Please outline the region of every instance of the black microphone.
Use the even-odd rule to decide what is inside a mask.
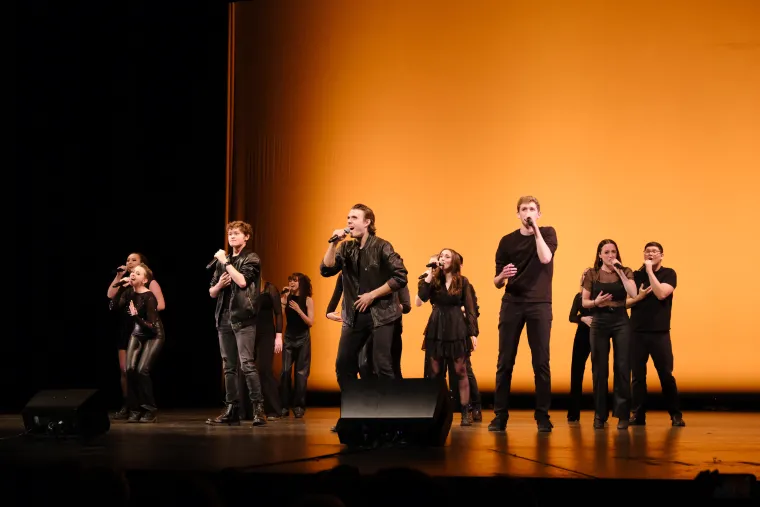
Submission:
[[[284,288],[281,292],[280,294],[283,295],[289,293],[289,289],[288,288]]]
[[[340,238],[340,236],[336,234],[337,235],[333,235],[328,241],[328,243],[333,243],[339,240]],[[347,227],[343,229],[345,233],[348,234],[350,233],[350,229]]]
[[[112,288],[117,288],[121,287],[124,282],[120,281],[112,285]]]
[[[216,259],[215,257],[211,262],[207,264],[206,268],[207,270],[210,269],[215,266],[215,265],[218,261],[217,257]],[[227,260],[229,260],[229,256],[227,256]]]
[[[526,224],[531,227],[534,227],[534,224],[531,217],[527,217],[526,220]]]
[[[427,273],[424,273],[422,274],[417,278],[421,280],[426,278],[427,277]]]
[[[431,268],[435,268],[440,267],[440,263],[437,262],[434,262],[427,264],[426,267]]]
[[[622,271],[624,271],[626,268],[620,263],[616,261],[613,264],[616,268]]]

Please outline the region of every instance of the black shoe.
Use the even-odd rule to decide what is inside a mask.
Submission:
[[[158,423],[157,412],[156,410],[146,410],[146,411],[142,416],[139,421],[141,423]]]
[[[268,413],[267,412],[266,417],[268,421],[275,420],[279,420],[281,416],[279,414],[275,413]]]
[[[506,430],[507,423],[507,419],[503,418],[497,415],[491,422],[488,426],[488,431],[493,432],[502,432]]]
[[[618,431],[619,430],[627,430],[628,428],[630,423],[628,418],[619,418],[617,426]]]
[[[115,420],[126,420],[128,419],[130,414],[127,406],[123,406],[120,410],[112,415],[112,419]]]
[[[129,417],[126,421],[130,423],[135,423],[140,422],[140,420],[142,416],[142,412],[140,411],[130,411]]]
[[[646,424],[646,420],[644,416],[634,416],[629,419],[629,424],[632,426],[645,426]]]
[[[681,415],[671,416],[671,422],[673,427],[684,427],[687,425],[686,424]]]
[[[281,411],[281,417],[285,418],[289,417],[290,412],[289,409],[285,408],[284,407]]]
[[[477,405],[471,407],[471,417],[473,422],[482,422],[482,414],[481,407]]]
[[[228,403],[225,408],[218,417],[214,419],[208,418],[205,424],[214,425],[240,425],[240,420],[238,407],[236,404]]]
[[[568,417],[567,420],[569,424],[573,425],[577,425],[581,422],[580,421],[579,417]]]
[[[258,403],[254,408],[253,418],[252,425],[253,427],[266,425],[267,421],[264,409],[263,407],[263,403]]]
[[[604,429],[605,427],[606,421],[603,420],[595,416],[593,425],[594,429]]]
[[[549,419],[545,419],[537,421],[537,427],[539,432],[551,432],[553,427],[553,425],[550,421]]]
[[[300,407],[297,407],[293,409],[293,413],[295,418],[303,418],[305,413],[305,411],[304,409]]]

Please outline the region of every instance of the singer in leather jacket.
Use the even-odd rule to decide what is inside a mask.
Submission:
[[[256,301],[260,284],[261,265],[259,256],[251,250],[246,248],[238,255],[230,258],[230,264],[245,277],[247,284],[245,288],[241,288],[234,283],[230,285],[231,293],[229,300],[229,307],[230,321],[233,328],[239,328],[256,323],[257,310]],[[210,285],[214,286],[218,283],[219,279],[227,270],[221,263],[217,263]],[[218,297],[216,302],[215,317],[217,325],[223,312],[223,297]]]

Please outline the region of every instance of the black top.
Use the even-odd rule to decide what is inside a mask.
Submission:
[[[305,297],[303,302],[300,302],[300,297],[289,294],[287,297],[287,302],[285,308],[285,312],[287,325],[285,332],[286,337],[294,337],[309,333],[309,327],[297,312],[289,306],[290,301],[295,301],[304,313],[308,315],[305,299]]]
[[[370,292],[375,288],[372,283],[368,271],[370,269],[371,259],[368,254],[363,248],[359,248],[357,264],[358,272],[358,277],[359,283],[357,296]],[[371,307],[377,303],[377,299],[373,301],[362,313],[369,313]]]
[[[425,329],[425,347],[433,358],[459,358],[468,354],[472,348],[471,336],[477,337],[479,333],[478,322],[478,306],[474,290],[466,277],[462,277],[462,286],[459,293],[453,294],[448,291],[443,283],[438,287],[423,280],[419,280],[419,296],[422,301],[430,301],[433,307],[428,323]],[[465,309],[464,315],[461,308]]]
[[[505,291],[503,299],[518,302],[552,303],[552,286],[554,255],[558,245],[556,230],[552,227],[539,227],[542,236],[552,254],[552,260],[546,264],[541,263],[537,254],[536,240],[534,235],[523,236],[519,229],[503,237],[500,242],[495,256],[496,264],[495,275],[499,275],[504,267],[511,263],[517,270],[516,275],[507,280]]]
[[[158,304],[155,295],[150,291],[136,293],[131,287],[122,293],[118,305],[121,308],[128,310],[131,301],[137,310],[137,315],[131,317],[133,324],[133,328],[132,335],[137,337],[146,338],[163,338],[163,332],[162,325],[157,306]]]
[[[595,299],[601,292],[612,295],[612,299],[603,307],[596,307],[591,309],[592,313],[602,310],[608,310],[611,308],[624,308],[626,304],[627,292],[623,284],[621,279],[616,272],[611,272],[600,269],[588,269],[583,278],[582,287],[590,292],[591,299]],[[633,280],[634,275],[630,268],[624,268],[624,273],[629,280]]]
[[[633,330],[639,332],[665,332],[670,331],[673,293],[661,301],[651,291],[644,299],[632,306],[631,311],[631,325]],[[661,283],[667,283],[675,289],[677,282],[677,275],[674,269],[661,267],[654,273],[657,280]],[[639,270],[633,274],[638,288],[643,283],[645,288],[650,287],[649,278],[645,270]]]
[[[256,302],[258,306],[257,321],[257,335],[261,333],[281,333],[283,328],[283,323],[282,310],[279,292],[276,286],[266,281]]]
[[[590,309],[584,308],[582,305],[582,293],[578,292],[575,296],[573,300],[570,312],[569,321],[573,323],[579,324],[583,324],[585,326],[580,319],[587,316],[591,316]]]

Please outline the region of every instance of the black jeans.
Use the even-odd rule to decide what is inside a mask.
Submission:
[[[224,373],[226,394],[225,402],[229,404],[238,404],[239,396],[238,369],[242,370],[251,401],[254,405],[263,402],[260,379],[254,359],[256,336],[256,326],[233,327],[229,320],[229,315],[226,311],[222,316],[217,328]]]
[[[499,345],[494,402],[494,411],[497,417],[504,421],[508,420],[509,398],[514,365],[522,330],[527,326],[528,343],[531,350],[533,371],[534,371],[536,404],[533,418],[537,420],[548,420],[551,401],[550,342],[552,319],[552,303],[518,303],[502,300],[499,321]]]
[[[401,357],[403,348],[402,341],[402,332],[403,330],[402,319],[398,319],[394,324],[394,334],[391,349],[392,366],[395,378],[399,379],[403,378],[401,371]],[[362,379],[376,377],[372,355],[373,342],[373,338],[370,337],[360,351],[359,360],[359,374]]]
[[[573,344],[571,368],[570,395],[567,418],[572,421],[580,418],[580,408],[582,396],[582,387],[586,364],[591,352],[590,337],[590,328],[584,323],[580,323],[577,328]]]
[[[308,330],[304,335],[293,337],[286,336],[283,341],[282,360],[282,368],[280,380],[280,401],[283,409],[298,408],[305,409],[308,378],[310,374],[311,354],[311,346],[310,333]],[[293,382],[296,386],[293,391]]]
[[[129,341],[126,356],[126,369],[128,394],[127,399],[127,404],[130,410],[135,411],[142,409],[155,411],[157,409],[153,391],[152,381],[150,376],[151,370],[164,344],[164,338],[143,338],[132,335]]]
[[[594,312],[590,335],[593,387],[595,407],[595,417],[605,422],[609,416],[608,401],[608,388],[610,337],[614,348],[613,416],[619,418],[628,420],[630,413],[630,339],[631,333],[628,315],[624,308],[617,308],[613,310],[599,309]]]
[[[395,321],[375,328],[371,315],[367,313],[356,313],[354,327],[344,325],[341,332],[336,361],[336,376],[341,390],[347,381],[355,380],[359,371],[359,356],[362,348],[370,337],[372,337],[372,358],[375,372],[379,378],[395,378],[391,353],[395,327]]]
[[[668,411],[671,416],[681,416],[676,381],[672,373],[674,366],[674,361],[672,349],[672,344],[669,332],[652,333],[646,332],[633,333],[631,345],[632,391],[633,415],[639,419],[644,419],[646,411],[647,386],[646,382],[647,372],[647,364],[650,354],[658,375]]]
[[[270,332],[261,332],[258,327],[255,343],[254,359],[259,375],[266,414],[280,416],[282,409],[280,401],[279,382],[275,377],[273,370],[275,333],[273,328]],[[238,374],[240,411],[241,417],[248,418],[253,417],[244,371],[240,368]]]

